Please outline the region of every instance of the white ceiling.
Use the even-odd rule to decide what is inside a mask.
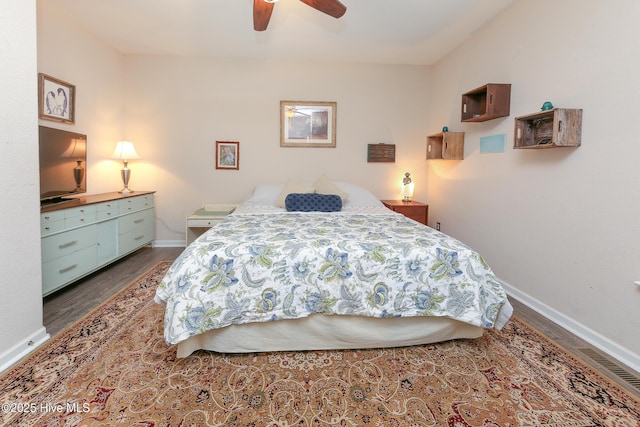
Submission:
[[[516,0],[340,0],[348,9],[343,17],[335,19],[317,11],[297,0],[280,0],[275,6],[268,29],[263,32],[254,32],[252,16],[253,0],[41,0],[55,2],[55,8],[70,18],[74,25],[79,25],[123,53],[185,55],[245,58],[269,58],[404,64],[431,64],[453,49],[488,21],[512,4]]]

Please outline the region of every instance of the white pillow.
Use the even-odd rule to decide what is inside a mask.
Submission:
[[[341,197],[343,205],[347,202],[348,194],[335,185],[326,175],[322,175],[317,179],[313,185],[316,193],[326,195],[337,195]]]
[[[344,207],[382,207],[384,206],[381,201],[368,190],[355,184],[336,181],[335,185],[348,194],[348,200]]]
[[[285,208],[285,200],[287,195],[293,193],[314,193],[314,187],[303,184],[289,179],[282,190],[276,201],[276,206],[278,207]]]
[[[282,196],[282,206],[284,209],[284,200],[289,192],[295,192],[310,193],[314,192],[314,188],[309,185],[302,183],[296,183],[290,180],[294,185],[298,185],[303,191],[295,191],[285,192],[285,185],[281,184],[258,184],[249,198],[245,200],[245,203],[259,205],[276,206],[280,196]],[[347,194],[347,201],[343,203],[343,207],[379,207],[384,206],[371,192],[364,188],[355,184],[337,181],[332,183],[343,192]]]
[[[245,203],[249,203],[253,204],[274,206],[279,195],[282,191],[283,187],[283,184],[260,184],[257,185],[249,198],[245,200]]]

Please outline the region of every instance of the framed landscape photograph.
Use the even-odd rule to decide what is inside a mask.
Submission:
[[[73,124],[75,123],[75,86],[42,73],[39,73],[38,95],[39,101],[39,118],[59,122]]]
[[[281,101],[280,111],[281,119],[281,141],[280,145],[283,147],[336,147],[336,102]]]
[[[216,169],[239,170],[239,142],[221,141],[216,141]]]

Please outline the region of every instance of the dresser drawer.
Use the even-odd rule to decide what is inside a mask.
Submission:
[[[120,207],[117,201],[109,201],[111,202],[106,202],[95,205],[97,209],[96,216],[97,221],[102,221],[117,217],[119,215],[119,211]]]
[[[42,213],[40,221],[41,227],[41,236],[45,236],[50,234],[64,229],[64,211],[53,211],[55,212]]]
[[[94,224],[89,226],[80,228],[46,237],[41,239],[42,255],[42,261],[45,262],[59,258],[90,246],[95,246],[97,243],[97,226]]]
[[[217,224],[223,220],[223,218],[215,219],[191,219],[191,218],[187,220],[187,227],[204,227],[208,228],[213,226]]]
[[[141,211],[135,212],[131,214],[123,216],[119,218],[119,234],[124,234],[141,227],[148,223],[154,223],[154,209],[147,209]]]
[[[69,229],[77,227],[81,227],[87,225],[92,224],[96,222],[96,214],[94,211],[93,213],[80,216],[76,216],[69,218],[65,218],[64,225],[65,229]]]
[[[81,206],[73,208],[65,209],[64,212],[65,219],[69,218],[78,217],[78,216],[83,217],[93,217],[97,209],[95,205],[84,205],[86,206]]]
[[[123,199],[119,201],[119,213],[124,214],[153,207],[153,195],[144,195],[142,196],[138,196],[130,197]]]
[[[79,207],[67,209],[65,211],[65,228],[67,229],[84,226],[85,225],[91,224],[96,222],[96,209],[95,205],[88,205]]]
[[[119,203],[117,200],[113,200],[111,201],[110,201],[99,203],[95,205],[96,207],[97,212],[106,211],[118,210],[119,208]]]
[[[155,237],[155,227],[153,221],[144,221],[142,225],[119,235],[118,244],[118,255],[123,255],[153,241]]]
[[[93,245],[56,259],[42,263],[42,285],[43,295],[46,295],[66,284],[91,271],[96,267],[97,259],[97,246]]]

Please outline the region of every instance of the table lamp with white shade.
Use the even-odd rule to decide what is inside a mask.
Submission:
[[[114,152],[112,156],[113,159],[118,159],[123,161],[124,166],[121,172],[124,188],[118,193],[125,194],[130,194],[134,192],[128,188],[128,184],[130,176],[130,170],[128,167],[128,160],[137,160],[141,158],[136,151],[133,142],[127,141],[118,141]]]

